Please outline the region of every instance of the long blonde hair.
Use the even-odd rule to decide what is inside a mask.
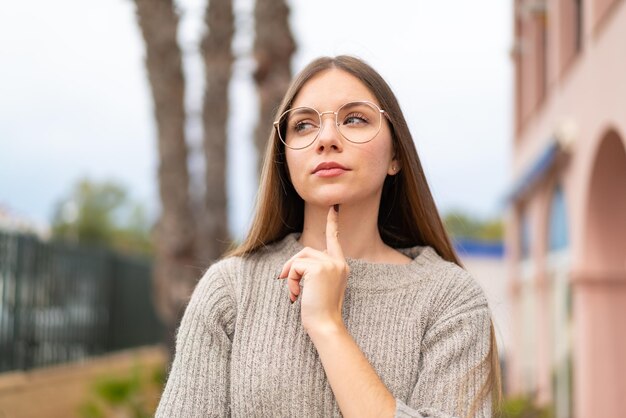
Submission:
[[[378,217],[378,227],[382,240],[391,247],[402,248],[427,245],[435,249],[442,258],[463,267],[453,247],[440,217],[430,190],[408,126],[396,98],[388,84],[373,68],[361,60],[354,57],[341,55],[336,57],[321,57],[311,62],[293,80],[276,112],[275,119],[291,107],[294,99],[305,83],[320,72],[334,68],[342,70],[356,77],[371,91],[387,114],[396,157],[402,169],[394,176],[387,176],[383,186]],[[245,256],[268,244],[278,241],[290,233],[302,231],[304,220],[304,202],[294,189],[287,171],[284,146],[273,128],[269,134],[269,142],[265,153],[255,214],[248,235],[241,244],[228,252],[225,256]],[[489,394],[496,405],[500,404],[500,370],[495,337],[492,323],[490,351],[484,361],[490,364],[488,377],[471,409],[473,412]]]

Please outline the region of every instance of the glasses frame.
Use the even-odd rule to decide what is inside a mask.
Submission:
[[[335,111],[330,111],[320,112],[315,108],[307,106],[301,106],[296,108],[288,109],[279,116],[278,120],[273,122],[273,125],[281,142],[287,147],[294,150],[299,150],[304,149],[312,145],[318,138],[322,130],[322,126],[323,122],[322,117],[326,114],[334,114],[335,118],[335,128],[340,135],[349,142],[357,144],[363,144],[372,141],[378,134],[382,126],[382,116],[388,117],[386,112],[373,102],[365,100],[350,101],[342,105]],[[373,106],[378,111],[381,116],[379,119],[379,125],[374,135],[369,140],[360,142],[350,140],[340,131],[339,127],[338,114],[345,106],[355,104],[365,104]],[[294,147],[287,144],[280,134],[280,120],[288,113],[299,109],[311,109],[317,113],[319,117],[319,128],[317,133],[310,143],[302,147]]]

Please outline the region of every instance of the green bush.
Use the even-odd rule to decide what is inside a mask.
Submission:
[[[504,401],[500,412],[496,416],[499,418],[554,418],[554,413],[551,405],[540,407],[535,405],[531,398],[527,397],[516,397],[507,399]]]
[[[153,416],[165,381],[165,369],[160,366],[148,371],[142,371],[140,364],[135,365],[128,376],[104,376],[97,379],[92,386],[92,392],[89,399],[82,404],[79,409],[79,416],[83,418],[103,418],[111,416],[134,418],[148,418]]]

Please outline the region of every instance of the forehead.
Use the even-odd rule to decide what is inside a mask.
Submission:
[[[292,108],[303,106],[313,107],[321,111],[335,110],[346,102],[367,100],[379,105],[378,101],[370,90],[356,77],[342,70],[333,68],[322,72],[313,77],[305,83],[296,96],[292,104]]]

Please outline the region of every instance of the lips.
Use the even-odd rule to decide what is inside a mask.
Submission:
[[[337,169],[345,171],[348,171],[348,169],[340,164],[335,162],[324,162],[317,165],[313,171],[313,174],[323,170],[330,170]]]
[[[334,162],[325,162],[320,164],[313,170],[312,175],[316,176],[320,178],[332,178],[340,176],[350,170],[338,163]]]

